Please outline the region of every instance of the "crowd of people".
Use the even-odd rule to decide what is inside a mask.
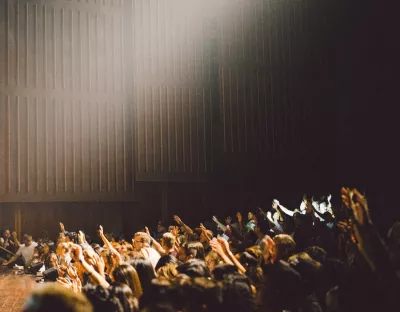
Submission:
[[[173,224],[168,226],[160,222],[154,232],[146,227],[135,233],[131,241],[105,233],[101,225],[98,230],[98,243],[90,240],[83,231],[67,232],[61,222],[59,235],[53,243],[45,234],[35,242],[30,235],[25,233],[20,244],[16,234],[7,229],[3,230],[0,240],[0,260],[4,266],[24,265],[26,272],[51,271],[55,281],[45,283],[34,290],[25,304],[24,311],[124,311],[189,311],[264,311],[268,312],[289,311],[297,312],[340,311],[388,311],[400,309],[400,222],[396,222],[384,238],[379,235],[370,217],[367,200],[357,189],[342,188],[340,207],[332,207],[330,195],[317,200],[305,196],[297,209],[288,209],[275,199],[268,212],[260,208],[256,211],[248,212],[247,219],[237,212],[235,221],[230,217],[219,219],[215,216],[193,229],[178,216],[174,216]]]

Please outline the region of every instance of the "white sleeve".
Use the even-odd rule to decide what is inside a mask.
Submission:
[[[282,211],[283,212],[287,215],[291,216],[291,218],[294,214],[294,211],[292,211],[286,208],[281,205],[279,205],[279,207]]]

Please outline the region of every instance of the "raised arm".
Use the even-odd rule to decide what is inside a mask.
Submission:
[[[110,286],[109,284],[103,276],[94,269],[94,267],[87,263],[84,258],[83,253],[81,246],[75,244],[71,246],[71,255],[75,262],[79,262],[85,272],[90,278],[92,282],[105,288],[107,288]]]
[[[189,235],[193,234],[193,230],[182,221],[179,216],[175,215],[174,218],[175,222],[180,226],[181,226],[182,230]]]
[[[151,240],[152,246],[161,256],[163,256],[167,254],[161,245],[150,235],[150,232],[147,226],[146,228],[145,226],[145,230],[148,235],[149,236]]]
[[[98,231],[99,231],[99,234],[105,246],[109,249],[112,254],[117,255],[120,259],[121,262],[122,260],[121,255],[119,253],[112,245],[105,236],[104,233],[103,228],[100,224]]]

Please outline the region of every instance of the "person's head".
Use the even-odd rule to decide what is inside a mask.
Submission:
[[[220,262],[221,260],[221,257],[214,251],[210,251],[205,258],[205,262],[207,266],[211,273],[215,268]]]
[[[172,233],[168,232],[166,233],[164,233],[162,239],[162,247],[167,251],[168,251],[174,247],[176,240],[176,238]]]
[[[210,272],[204,261],[197,259],[192,259],[185,262],[187,263],[182,264],[177,267],[177,271],[181,274],[185,274],[191,277],[210,277]]]
[[[311,199],[305,198],[304,201],[305,207],[305,211],[307,215],[308,215],[312,214],[313,210],[312,202]]]
[[[66,243],[61,243],[57,245],[56,254],[59,256],[63,256],[69,253],[69,245]]]
[[[110,312],[123,312],[123,308],[119,300],[110,290],[103,287],[99,285],[88,284],[83,288],[83,292],[93,307],[93,312],[101,312],[105,311]],[[48,311],[54,311],[54,307],[53,309]],[[71,292],[70,290],[67,291]]]
[[[156,271],[158,277],[166,278],[167,279],[171,281],[176,278],[176,277],[178,274],[177,268],[178,264],[176,263],[170,263],[163,266],[159,267]]]
[[[73,292],[57,284],[53,283],[54,284],[46,284],[34,289],[26,302],[22,310],[24,312],[58,311],[59,312],[90,312],[94,311],[92,305],[85,296],[80,293]]]
[[[254,296],[250,281],[247,277],[238,273],[234,273],[225,275],[222,281],[223,308],[221,309],[224,311],[229,311],[248,312],[255,311],[254,302]]]
[[[256,217],[255,216],[252,212],[248,212],[248,220],[252,220]]]
[[[322,264],[324,264],[327,257],[327,252],[322,248],[318,246],[313,246],[306,248],[305,251],[312,259]]]
[[[238,270],[236,266],[228,264],[222,263],[215,267],[212,273],[214,280],[218,281],[222,281],[226,275],[239,273],[238,272]]]
[[[300,301],[298,293],[301,288],[301,279],[300,274],[287,263],[283,261],[277,261],[276,263],[267,265],[263,267],[263,286],[257,294],[257,305],[260,306],[260,310],[270,311],[297,310],[301,301]]]
[[[268,235],[267,234],[269,230],[269,226],[267,222],[262,218],[259,218],[257,221],[254,231],[258,238],[260,238],[266,235]]]
[[[138,274],[143,292],[145,294],[151,284],[151,280],[155,278],[155,272],[150,260],[146,259],[142,257],[135,257],[128,262],[128,263],[133,266]]]
[[[204,243],[208,242],[208,240],[207,236],[212,238],[214,235],[212,231],[210,230],[206,230],[206,234],[202,231],[200,235],[200,243]]]
[[[186,307],[187,308],[183,310],[198,312],[196,311],[213,312],[221,311],[222,305],[222,292],[221,288],[218,283],[210,279],[202,277],[193,278],[192,282],[186,293],[187,296]]]
[[[11,235],[11,233],[9,229],[4,229],[2,233],[2,237],[5,239],[9,239]]]
[[[279,234],[274,237],[273,240],[275,244],[275,261],[279,260],[283,260],[287,261],[287,260],[294,252],[296,247],[296,243],[295,242],[291,236],[286,234]]]
[[[150,243],[150,238],[148,234],[144,232],[138,232],[136,233],[135,234],[133,240],[132,239],[134,249],[135,251],[139,251],[143,248],[149,247]]]
[[[112,271],[112,278],[115,282],[122,283],[127,285],[131,288],[134,298],[138,298],[142,295],[143,291],[141,285],[139,276],[136,270],[132,265],[128,264],[122,264],[118,266]]]
[[[165,255],[161,257],[160,258],[155,267],[155,271],[156,271],[160,268],[169,264],[178,264],[178,260],[172,255]]]
[[[248,252],[251,255],[256,259],[257,259],[257,263],[258,265],[262,265],[263,261],[263,252],[259,246],[251,246],[244,251]]]
[[[134,296],[131,289],[128,285],[120,283],[115,283],[111,286],[110,290],[113,295],[118,298],[119,301],[122,307],[124,312],[130,312],[135,310],[137,306],[137,300]]]
[[[40,246],[40,252],[45,255],[48,255],[50,252],[50,247],[46,244],[44,244]]]
[[[31,245],[33,240],[31,235],[27,234],[26,233],[23,237],[23,241],[26,247],[30,246]]]
[[[205,259],[205,255],[204,246],[199,242],[190,242],[181,247],[178,252],[178,260],[182,262],[185,262],[191,259],[199,259],[204,261]]]

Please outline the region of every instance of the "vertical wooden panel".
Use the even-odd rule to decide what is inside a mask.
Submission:
[[[124,11],[123,2],[118,1],[108,2],[93,1],[85,3],[77,0],[67,2],[10,0],[0,3],[0,42],[0,70],[0,106],[1,142],[0,201],[34,200],[52,200],[66,197],[83,199],[98,194],[108,194],[112,198],[117,198],[116,192],[133,192],[134,178],[127,179],[127,171],[134,168],[133,148],[131,131],[133,122],[132,113],[127,118],[126,113],[131,111],[132,102],[126,100],[133,92],[126,90],[124,75],[130,71],[122,64],[125,54]]]

